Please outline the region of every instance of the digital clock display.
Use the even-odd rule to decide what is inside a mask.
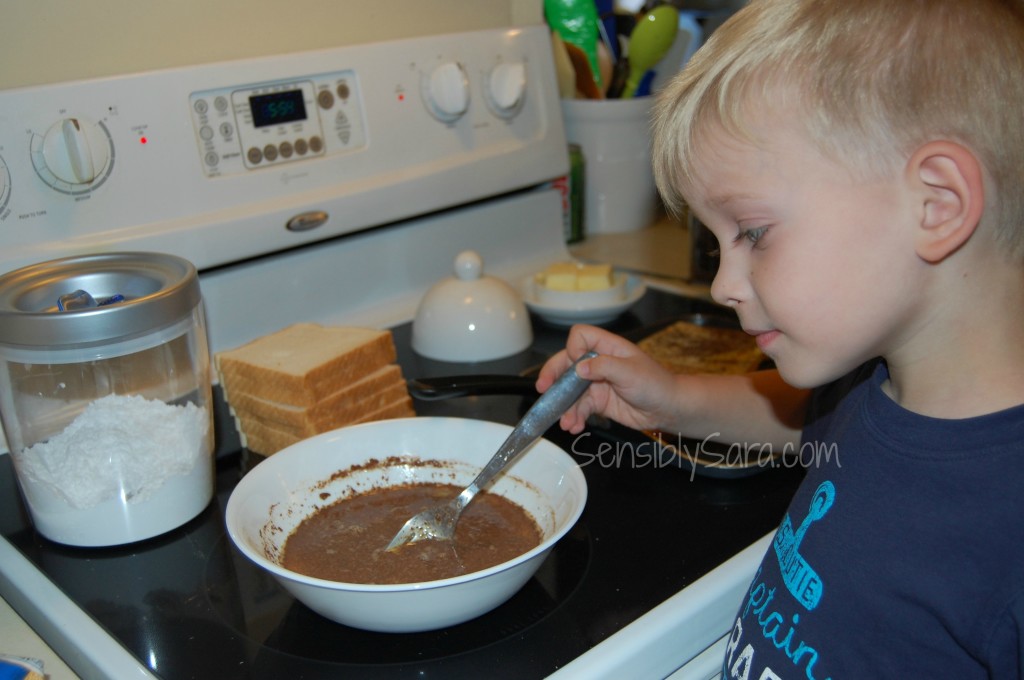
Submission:
[[[249,103],[253,118],[253,123],[256,128],[282,124],[306,119],[306,112],[302,90],[290,90],[276,93],[249,96]]]

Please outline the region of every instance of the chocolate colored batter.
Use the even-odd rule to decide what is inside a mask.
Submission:
[[[463,512],[456,529],[454,544],[446,541],[424,540],[389,552],[384,549],[408,518],[426,508],[453,499],[462,487],[440,484],[418,484],[381,488],[347,498],[321,509],[301,523],[288,538],[284,546],[282,566],[301,574],[339,582],[373,584],[414,583],[448,578],[484,569],[511,559],[537,546],[541,539],[541,532],[533,518],[521,507],[505,498],[485,491],[477,495]]]

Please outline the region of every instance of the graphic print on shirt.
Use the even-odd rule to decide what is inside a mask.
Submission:
[[[801,612],[811,612],[821,603],[824,593],[824,580],[800,551],[800,546],[811,525],[824,517],[836,500],[835,484],[827,480],[819,485],[812,495],[806,516],[795,530],[790,512],[784,517],[773,541],[773,547],[756,573],[727,643],[722,676],[731,680],[779,680],[790,676],[790,671],[795,670],[809,680],[819,680],[820,656],[816,641],[804,639],[800,630]],[[774,552],[779,568],[778,575],[766,575],[765,570]],[[782,656],[776,656],[767,650],[777,650]],[[796,604],[784,595],[789,592]]]
[[[813,610],[821,600],[824,584],[814,568],[800,555],[799,548],[805,534],[812,523],[822,518],[832,506],[835,498],[835,490],[831,481],[825,481],[816,489],[804,520],[794,533],[792,521],[788,513],[784,518],[776,534],[773,545],[785,585],[794,598],[808,611]]]

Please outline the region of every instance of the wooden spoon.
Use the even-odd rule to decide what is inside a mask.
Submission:
[[[560,97],[564,99],[571,99],[576,97],[576,73],[571,59],[567,50],[566,44],[557,31],[552,31],[552,47],[557,80]]]
[[[577,46],[567,42],[566,41],[565,45],[576,74],[575,84],[576,90],[582,94],[585,98],[592,99],[603,99],[604,95],[596,84],[586,55],[582,49]]]

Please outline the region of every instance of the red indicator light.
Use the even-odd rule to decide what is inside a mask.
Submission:
[[[143,136],[139,138],[139,142],[144,145],[147,144],[148,140],[147,137]]]
[[[404,101],[405,98],[404,93],[399,93],[398,96],[398,101]]]

